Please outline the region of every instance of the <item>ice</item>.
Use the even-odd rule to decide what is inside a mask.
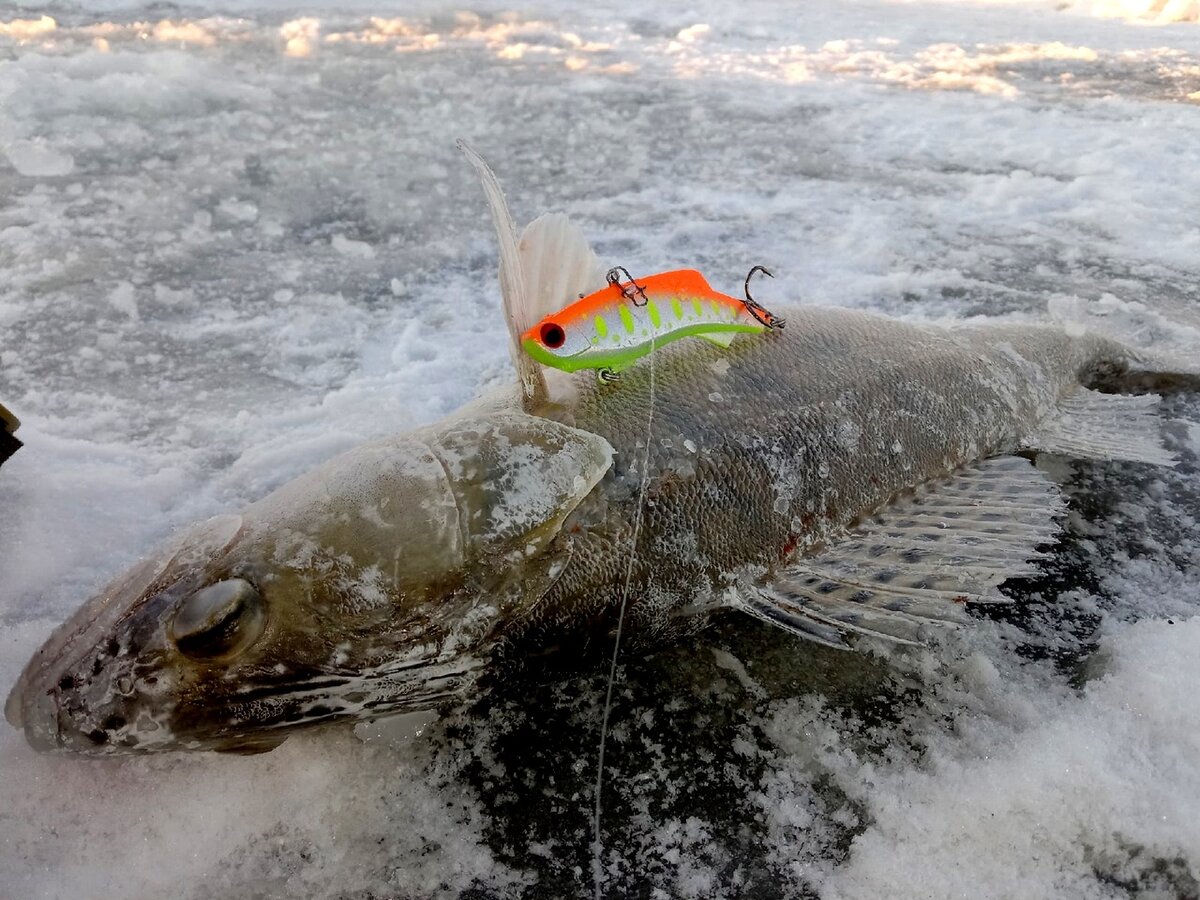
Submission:
[[[959,741],[932,743],[921,767],[870,766],[872,825],[856,840],[848,860],[822,884],[824,897],[1096,896],[1102,891],[1096,875],[1116,885],[1136,885],[1147,893],[1188,885],[1200,850],[1200,833],[1194,827],[1194,812],[1200,802],[1200,770],[1193,764],[1200,749],[1200,699],[1178,674],[1196,671],[1200,660],[1200,618],[1182,623],[1144,622],[1127,629],[1119,641],[1107,640],[1099,649],[1100,673],[1071,703],[1035,691],[1023,696],[1034,703],[1033,722],[1015,729],[997,728],[994,719],[962,719]],[[830,762],[834,778],[850,795],[863,793],[864,758],[853,754]],[[1010,686],[996,680],[975,687],[975,695],[1000,708],[1010,705]],[[773,721],[783,741],[803,740],[793,730],[801,717],[786,709]],[[1103,895],[1122,896],[1124,892],[1110,888]]]
[[[494,238],[477,182],[452,145],[464,136],[494,164],[520,224],[548,210],[566,210],[593,241],[602,262],[647,271],[689,265],[735,294],[750,265],[766,264],[778,278],[755,284],[761,303],[836,303],[914,317],[1041,316],[1087,303],[1154,340],[1178,339],[1195,316],[1200,254],[1200,28],[1192,2],[812,2],[782,14],[778,4],[697,2],[678,12],[643,3],[474,4],[245,0],[172,6],[129,0],[18,0],[0,8],[0,400],[21,416],[24,447],[0,469],[0,690],[7,690],[31,652],[78,603],[180,526],[239,506],[362,440],[430,422],[512,377],[498,301]],[[1167,425],[1178,469],[1039,461],[1068,485],[1070,528],[1042,577],[1010,584],[1021,605],[992,611],[931,654],[835,654],[738,618],[719,622],[689,645],[623,652],[608,747],[604,832],[608,896],[1195,896],[1199,891],[1196,681],[1200,680],[1200,431]],[[0,894],[17,897],[566,896],[590,893],[592,787],[606,667],[583,662],[549,683],[517,679],[434,722],[403,722],[303,736],[262,757],[176,756],[100,763],[36,756],[7,725],[0,728]],[[1195,393],[1166,399],[1169,417],[1200,420]]]

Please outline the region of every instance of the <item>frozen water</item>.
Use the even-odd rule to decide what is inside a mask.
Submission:
[[[434,420],[509,375],[490,226],[474,177],[452,146],[463,135],[492,160],[520,220],[557,208],[580,220],[603,260],[641,271],[693,265],[730,290],[755,262],[775,270],[760,299],[873,307],[906,316],[1035,316],[1073,296],[1193,311],[1200,300],[1200,33],[1194,2],[936,3],[689,4],[687,13],[575,3],[507,13],[499,4],[290,3],[247,0],[179,8],[127,0],[19,0],[0,9],[0,397],[21,416],[26,447],[0,469],[0,691],[54,625],[93,590],[181,524],[236,507],[362,439]],[[1200,437],[1182,425],[1169,433],[1184,462],[1177,470],[1045,461],[1069,482],[1071,526],[1043,577],[1009,585],[1020,600],[927,655],[844,655],[797,643],[747,620],[719,622],[696,644],[624,659],[613,715],[604,803],[610,896],[1195,896],[1200,890],[1197,832],[1200,650]],[[11,897],[560,896],[589,891],[591,789],[605,672],[600,664],[550,684],[511,684],[411,735],[360,742],[345,731],[296,738],[263,758],[171,757],[95,763],[35,756],[12,729],[0,728],[0,893]],[[1195,394],[1170,399],[1173,415],[1200,420]]]

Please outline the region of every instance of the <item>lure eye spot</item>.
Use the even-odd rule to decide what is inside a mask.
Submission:
[[[566,336],[562,327],[556,323],[549,322],[542,325],[540,329],[540,339],[545,346],[550,349],[557,349],[565,344]]]

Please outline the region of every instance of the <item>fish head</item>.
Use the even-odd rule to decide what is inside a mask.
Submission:
[[[250,753],[272,749],[297,729],[335,721],[427,709],[466,693],[507,627],[540,598],[565,564],[560,525],[611,465],[612,449],[602,438],[546,419],[500,412],[364,444],[288,483],[237,515],[223,516],[201,523],[144,560],[81,607],[35,654],[7,699],[6,716],[36,749],[96,754],[192,749]]]

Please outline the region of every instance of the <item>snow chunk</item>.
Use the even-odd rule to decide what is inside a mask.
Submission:
[[[61,177],[69,174],[74,170],[75,160],[71,154],[57,150],[40,141],[15,140],[3,148],[5,156],[20,175],[31,177]]]
[[[163,42],[176,42],[182,44],[194,44],[199,46],[210,47],[216,44],[216,38],[201,26],[193,22],[173,22],[169,20],[162,20],[154,28],[152,33],[155,40]]]
[[[259,213],[258,207],[254,203],[233,198],[228,198],[221,201],[216,211],[226,218],[241,223],[252,223],[257,220]]]
[[[136,290],[130,282],[121,282],[108,296],[109,303],[119,312],[123,313],[132,319],[136,319],[140,316],[136,299]]]
[[[334,250],[343,256],[367,260],[375,258],[375,250],[370,244],[348,238],[341,234],[336,234],[331,239],[331,244]]]
[[[286,42],[285,47],[285,52],[288,56],[297,57],[306,57],[310,55],[314,44],[319,39],[320,21],[312,17],[304,17],[284,23],[280,29],[280,34]]]

